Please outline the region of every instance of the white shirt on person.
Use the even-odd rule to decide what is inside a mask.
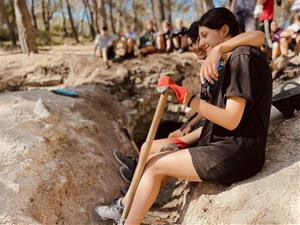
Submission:
[[[298,23],[294,23],[286,28],[288,29],[286,30],[290,30],[294,32],[298,32],[300,29],[300,24]]]
[[[299,10],[300,10],[300,0],[295,0],[291,8],[291,12],[295,12]]]
[[[104,48],[108,48],[113,45],[113,43],[117,38],[117,36],[115,35],[102,36],[98,34],[95,39],[95,45],[98,45],[101,51]]]

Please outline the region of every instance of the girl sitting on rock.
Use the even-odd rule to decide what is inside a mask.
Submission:
[[[209,59],[215,59],[218,54],[221,58],[218,64],[218,71],[215,64],[212,68],[210,63],[206,63],[205,68],[201,69],[202,79],[204,73],[213,74],[214,87],[208,100],[199,99],[189,92],[187,88],[179,86],[170,78],[165,76],[160,78],[158,82],[158,88],[167,87],[176,94],[179,103],[186,105],[205,119],[203,127],[189,133],[189,138],[183,139],[188,145],[196,141],[197,145],[193,147],[189,147],[174,151],[158,152],[159,141],[155,141],[151,150],[152,154],[149,158],[144,172],[137,189],[125,224],[141,224],[145,215],[149,210],[156,198],[164,180],[170,176],[195,182],[213,182],[228,185],[248,178],[259,172],[264,165],[265,157],[266,140],[269,121],[272,91],[272,84],[271,75],[267,61],[258,49],[245,45],[238,47],[231,42],[238,33],[239,29],[238,24],[233,14],[227,8],[214,8],[203,15],[196,26],[191,27],[189,32],[194,44],[205,51]],[[123,208],[128,199],[126,195],[124,199],[120,199],[111,206],[97,206],[96,211],[102,219],[120,219]],[[249,44],[239,40],[243,44]],[[215,55],[210,57],[210,53]]]

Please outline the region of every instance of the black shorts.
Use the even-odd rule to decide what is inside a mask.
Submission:
[[[249,178],[259,172],[263,166],[265,158],[265,152],[264,147],[258,146],[257,144],[253,145],[253,141],[251,139],[241,140],[246,138],[235,138],[233,139],[228,139],[211,143],[206,146],[199,146],[188,149],[191,155],[193,164],[201,180],[216,183],[227,185]]]

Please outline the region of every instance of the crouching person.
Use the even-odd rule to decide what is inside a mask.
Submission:
[[[108,69],[110,67],[109,63],[109,59],[112,59],[114,56],[114,41],[116,41],[118,37],[115,35],[110,35],[109,36],[107,27],[102,27],[100,34],[97,35],[95,39],[95,44],[93,53],[96,57],[96,52],[98,47],[99,49],[99,54],[103,59],[105,64],[105,68]]]
[[[139,51],[141,56],[145,56],[149,54],[155,53],[156,50],[155,45],[155,32],[152,20],[147,20],[145,24],[145,29],[142,33],[139,39],[139,47],[138,45]]]
[[[175,51],[176,51],[179,53],[181,53],[188,50],[188,29],[184,26],[183,21],[182,19],[177,19],[176,21],[176,25],[173,31],[173,42]]]

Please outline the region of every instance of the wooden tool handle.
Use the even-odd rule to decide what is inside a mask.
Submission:
[[[158,128],[164,109],[165,104],[167,100],[167,93],[162,93],[159,100],[149,131],[146,139],[145,146],[140,152],[140,154],[137,166],[128,192],[128,198],[122,216],[121,221],[125,221],[127,217],[131,207],[135,193],[144,170],[152,144]]]

